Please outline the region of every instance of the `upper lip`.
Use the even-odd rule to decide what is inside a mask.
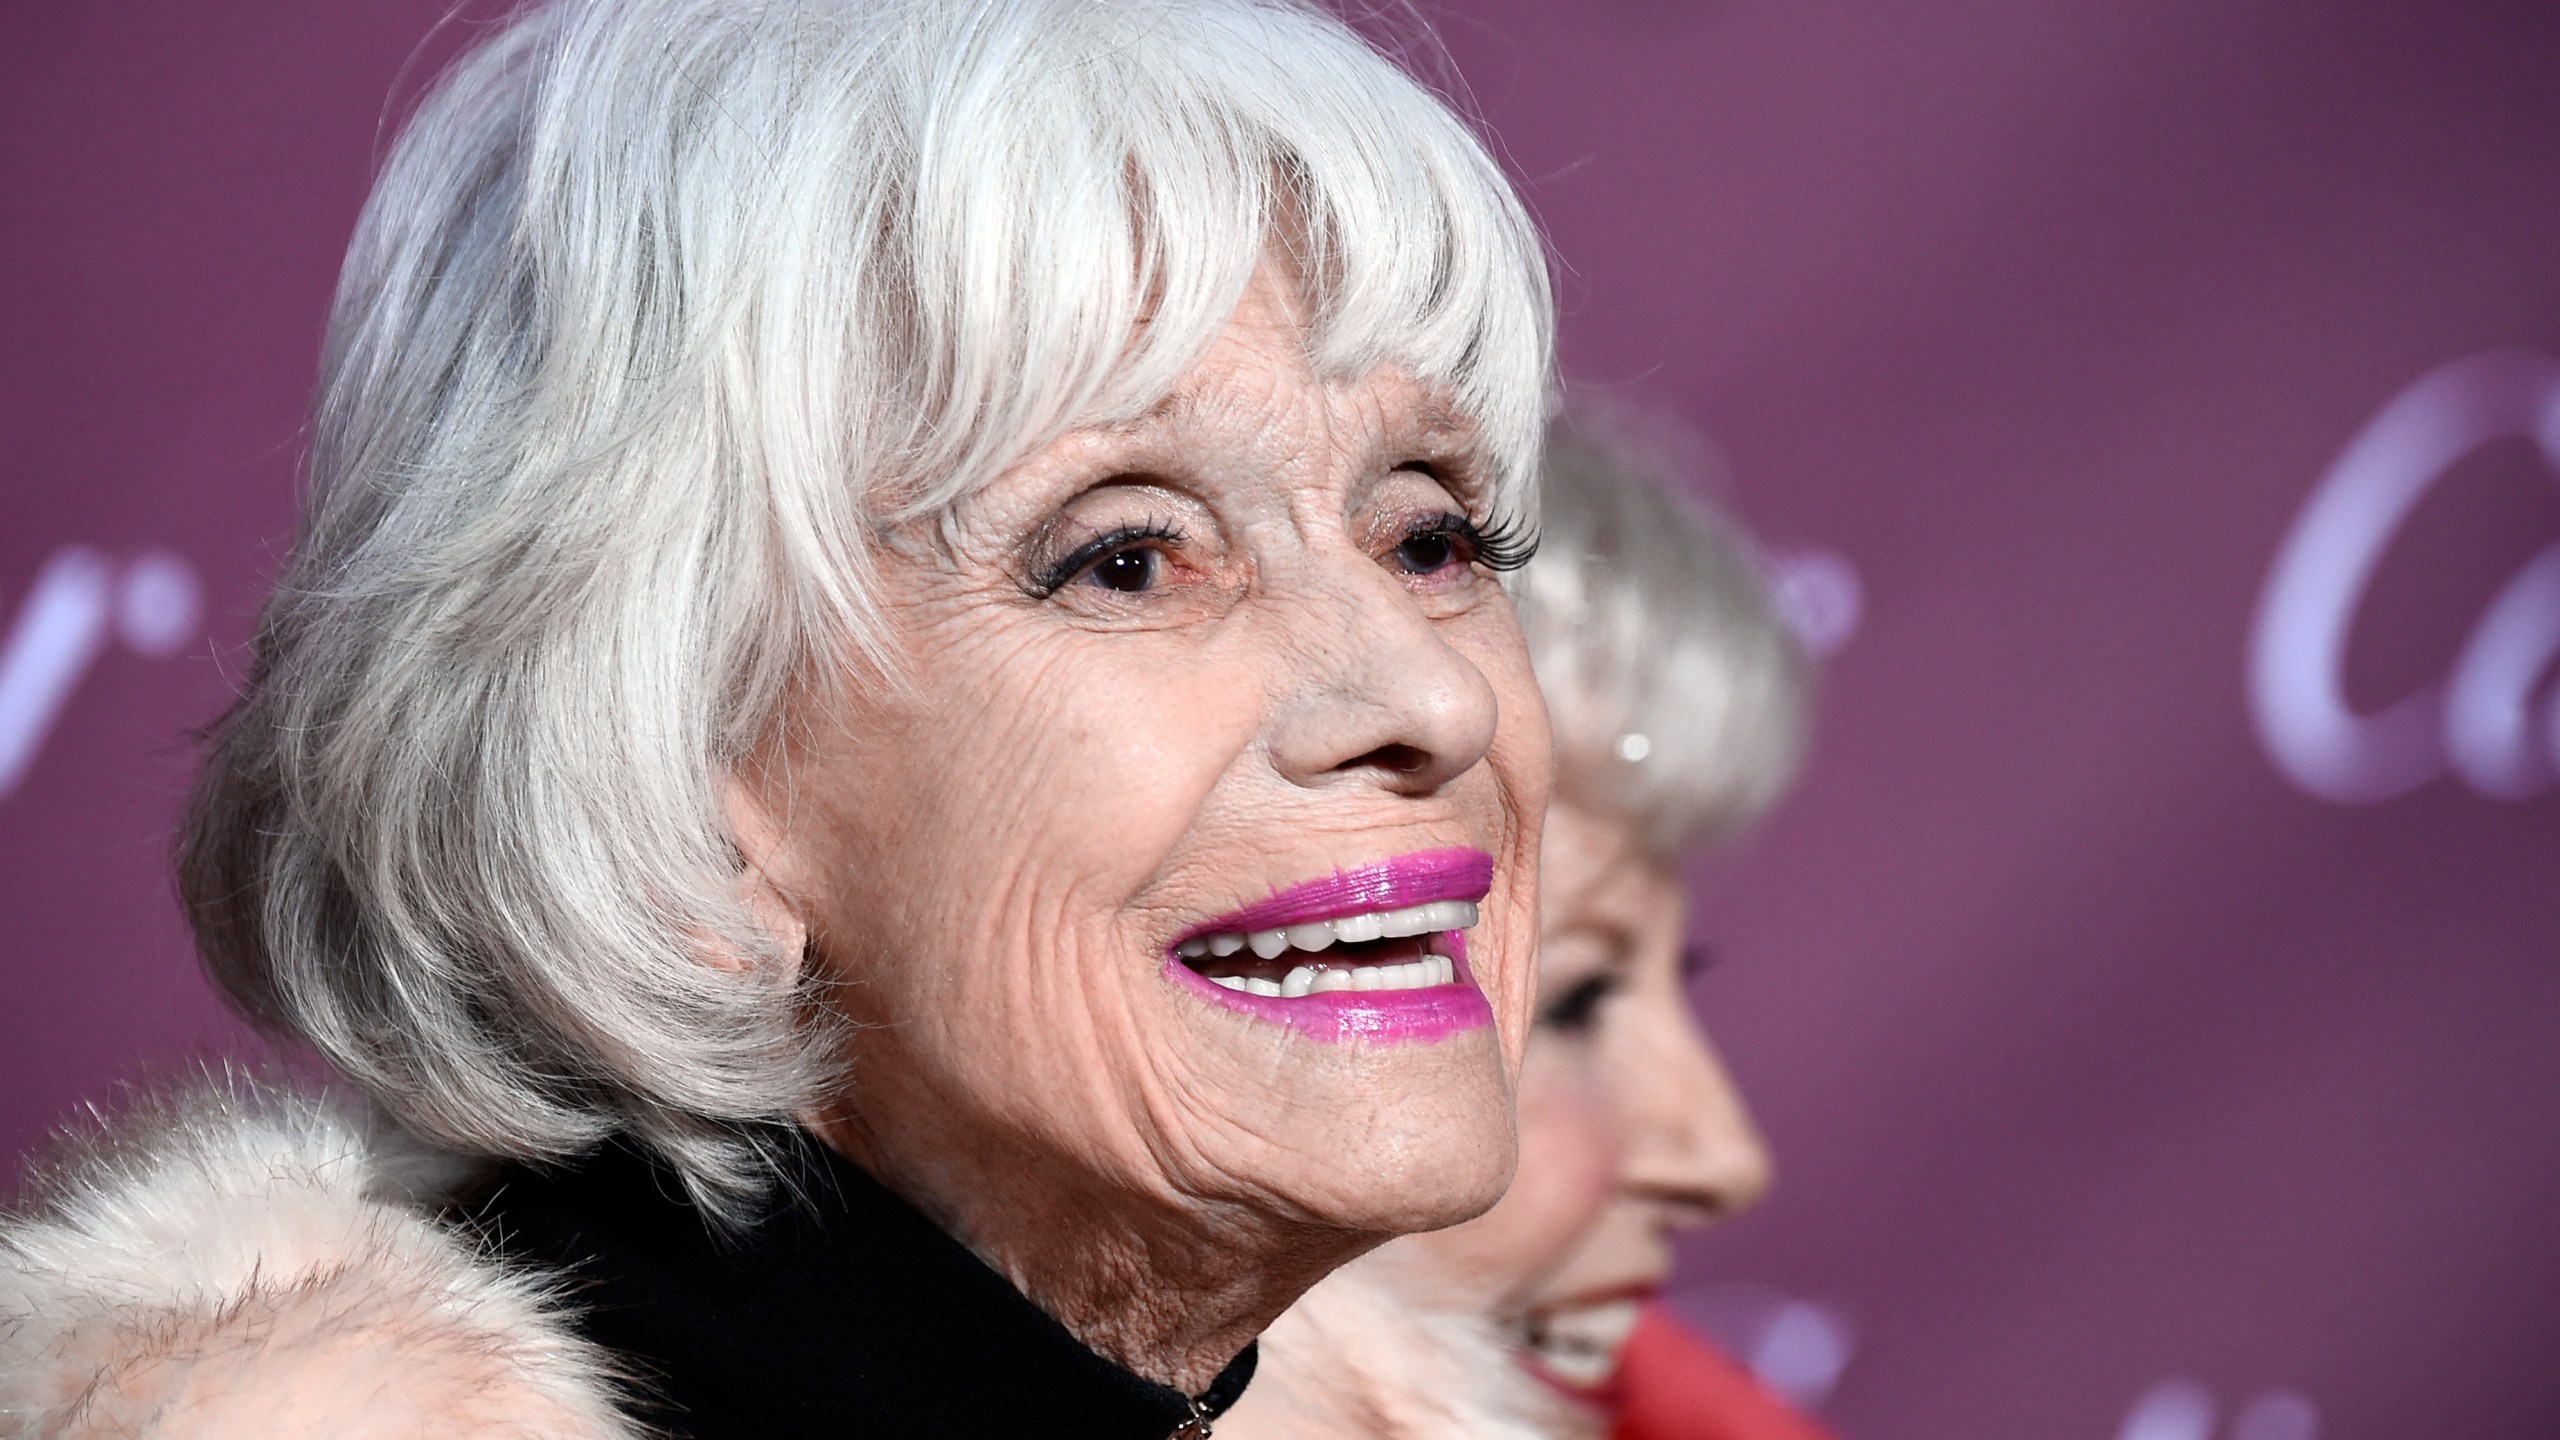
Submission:
[[[1192,926],[1175,939],[1176,944],[1194,937],[1266,930],[1445,900],[1481,901],[1491,890],[1494,857],[1474,847],[1451,847],[1410,853],[1335,871],[1330,875],[1276,890],[1269,898]]]

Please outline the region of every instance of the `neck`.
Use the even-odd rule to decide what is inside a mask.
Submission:
[[[901,1166],[883,1153],[857,1119],[840,1115],[809,1123],[813,1133],[933,1219],[1092,1350],[1144,1378],[1196,1397],[1287,1308],[1326,1274],[1386,1238],[1308,1224],[1286,1225],[1238,1205],[1171,1196],[1142,1200],[1059,1187],[988,1184],[991,1175],[1045,1172],[1030,1156],[928,1157],[924,1166]]]

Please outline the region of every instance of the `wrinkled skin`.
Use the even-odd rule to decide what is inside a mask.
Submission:
[[[1730,1215],[1754,1202],[1770,1182],[1770,1157],[1737,1092],[1692,1014],[1682,973],[1686,904],[1677,873],[1642,848],[1632,825],[1609,813],[1560,800],[1549,811],[1544,844],[1545,924],[1537,1020],[1520,1079],[1521,1164],[1518,1179],[1501,1202],[1480,1219],[1395,1246],[1400,1270],[1525,1332],[1567,1311],[1652,1289],[1669,1275],[1676,1232]]]
[[[1533,1001],[1537,841],[1552,768],[1544,712],[1507,597],[1480,565],[1414,565],[1413,526],[1443,512],[1480,513],[1474,436],[1431,392],[1388,369],[1341,381],[1311,371],[1294,286],[1266,269],[1221,338],[1168,401],[1134,422],[1071,431],[967,501],[943,539],[907,534],[881,551],[881,585],[910,684],[850,684],[850,699],[805,707],[732,795],[756,904],[827,979],[847,1028],[848,1086],[813,1129],[943,1224],[1087,1343],[1138,1372],[1193,1393],[1325,1271],[1389,1237],[1463,1221],[1494,1204],[1514,1169],[1513,1080]],[[1497,871],[1467,952],[1497,1023],[1426,1044],[1329,1043],[1204,1002],[1163,976],[1166,949],[1189,928],[1333,869],[1449,845],[1489,851]],[[1128,525],[1178,533],[1139,540],[1041,596],[1043,568]]]

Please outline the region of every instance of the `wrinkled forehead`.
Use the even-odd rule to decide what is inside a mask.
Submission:
[[[1390,360],[1360,373],[1328,372],[1311,353],[1303,331],[1259,323],[1249,314],[1233,325],[1171,389],[1133,416],[1096,419],[1072,431],[1098,444],[1157,452],[1207,440],[1281,459],[1317,442],[1360,456],[1394,453],[1395,463],[1424,462],[1479,500],[1490,462],[1483,425],[1461,407],[1447,383],[1413,376]]]

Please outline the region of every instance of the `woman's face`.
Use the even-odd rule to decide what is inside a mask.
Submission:
[[[1266,270],[1223,335],[1172,397],[1135,421],[1072,431],[978,493],[941,537],[901,536],[878,556],[905,685],[856,684],[838,708],[804,707],[741,784],[750,867],[798,922],[846,1030],[849,1082],[820,1131],[997,1263],[1054,1313],[1074,1310],[1097,1262],[1138,1295],[1174,1276],[1287,1292],[1378,1237],[1460,1221],[1497,1199],[1513,1170],[1512,1076],[1532,1006],[1538,828],[1549,785],[1549,736],[1519,629],[1464,517],[1482,514],[1478,454],[1467,422],[1391,370],[1334,382],[1311,371],[1293,287]]]
[[[1519,1086],[1521,1154],[1518,1180],[1500,1203],[1476,1221],[1400,1243],[1405,1261],[1461,1303],[1480,1306],[1517,1328],[1526,1361],[1572,1389],[1594,1390],[1611,1374],[1643,1301],[1670,1274],[1672,1233],[1747,1207],[1768,1185],[1769,1157],[1736,1092],[1695,1021],[1685,991],[1685,903],[1677,875],[1641,847],[1635,827],[1618,817],[1559,800],[1549,811],[1544,844],[1545,924],[1537,1015]]]

